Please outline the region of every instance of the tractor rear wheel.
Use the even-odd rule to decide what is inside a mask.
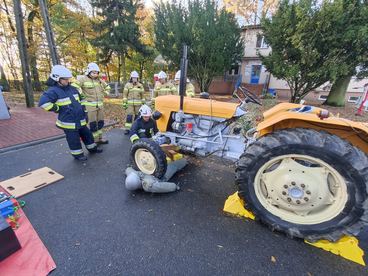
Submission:
[[[134,169],[139,170],[145,174],[152,175],[158,178],[162,178],[165,174],[167,169],[167,164],[166,155],[157,143],[150,139],[146,138],[141,138],[132,145],[130,153],[131,155],[131,162]]]
[[[246,207],[254,213],[257,219],[267,225],[273,230],[283,232],[292,237],[304,238],[312,242],[323,238],[334,242],[344,235],[357,235],[364,226],[368,224],[368,201],[367,197],[368,183],[368,159],[365,153],[339,137],[323,131],[297,128],[277,131],[261,138],[248,147],[237,163],[236,178],[240,197],[244,199]]]

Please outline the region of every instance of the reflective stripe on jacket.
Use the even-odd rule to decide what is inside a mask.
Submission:
[[[56,82],[50,79],[49,79],[47,83],[50,86],[46,92],[44,92],[39,101],[39,106],[48,111],[53,111],[58,113],[58,118],[55,124],[60,128],[65,129],[69,129],[74,130],[86,125],[86,115],[83,107],[80,102],[81,98],[76,88],[70,85],[66,86],[61,86]]]
[[[130,139],[133,144],[137,139],[142,138],[150,138],[159,131],[158,130],[158,129],[155,121],[151,118],[147,122],[141,117],[140,116],[133,124],[130,131]]]
[[[83,105],[94,106],[102,106],[103,104],[103,100],[104,96],[109,94],[110,89],[111,89],[109,85],[103,81],[99,79],[93,79],[87,76],[82,76],[81,78],[76,81],[74,81],[71,85],[79,89],[80,92],[83,96]]]
[[[177,94],[177,90],[173,84],[169,82],[167,82],[163,84],[159,83],[157,83],[154,89],[154,97],[166,95],[173,95]]]
[[[127,103],[129,105],[141,105],[145,103],[144,92],[144,88],[142,84],[138,82],[135,84],[129,82],[124,86],[123,95],[123,103]]]
[[[185,96],[188,97],[194,97],[195,95],[195,90],[194,85],[189,82],[187,82],[186,85],[186,91]],[[176,87],[178,95],[180,91],[179,90],[180,85],[177,85]]]

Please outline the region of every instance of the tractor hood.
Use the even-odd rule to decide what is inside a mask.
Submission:
[[[235,103],[222,102],[218,101],[209,99],[194,98],[184,97],[184,101],[183,112],[187,114],[201,115],[229,119],[235,116],[236,110],[239,104]],[[172,112],[178,112],[180,108],[180,96],[172,95],[168,95],[164,96],[160,96],[155,98],[155,109],[159,111],[163,115],[157,122],[159,130],[163,132],[165,131]]]

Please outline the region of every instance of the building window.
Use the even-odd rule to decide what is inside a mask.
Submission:
[[[323,101],[325,101],[327,99],[327,95],[320,95],[318,99],[318,100]]]
[[[267,48],[269,47],[266,41],[264,36],[260,34],[257,34],[256,48]]]
[[[351,96],[348,98],[348,102],[351,103],[357,103],[359,101],[360,97],[358,96]]]

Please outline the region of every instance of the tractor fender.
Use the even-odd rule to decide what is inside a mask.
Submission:
[[[338,136],[348,141],[355,146],[359,148],[367,154],[368,154],[368,124],[360,122],[356,122],[330,115],[328,118],[322,119],[318,115],[322,109],[321,108],[313,107],[306,112],[299,112],[294,110],[304,107],[302,105],[289,103],[282,103],[263,113],[264,120],[258,124],[257,129],[258,134],[257,137],[261,137],[280,129],[303,128],[309,129],[322,130]]]

